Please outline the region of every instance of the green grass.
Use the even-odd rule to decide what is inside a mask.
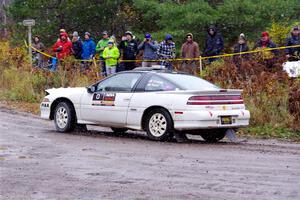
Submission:
[[[242,136],[252,136],[256,138],[267,139],[275,138],[282,139],[290,140],[295,141],[300,141],[300,132],[288,128],[282,127],[274,127],[274,125],[270,124],[266,124],[268,125],[260,126],[250,126],[246,128],[241,129],[241,132],[240,132]]]

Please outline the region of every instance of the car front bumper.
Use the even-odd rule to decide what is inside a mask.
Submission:
[[[40,114],[41,118],[46,119],[50,120],[48,119],[50,119],[51,108],[50,110],[51,106],[51,103],[49,102],[42,102],[40,105]]]

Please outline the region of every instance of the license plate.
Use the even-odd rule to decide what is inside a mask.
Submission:
[[[232,117],[230,116],[222,116],[221,119],[221,124],[226,124],[224,125],[228,124],[232,124]]]

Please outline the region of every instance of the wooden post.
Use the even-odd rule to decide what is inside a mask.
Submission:
[[[32,26],[36,25],[35,24],[35,20],[31,19],[26,19],[28,20],[23,20],[23,25],[28,27],[28,46],[29,46],[28,50],[30,62],[31,67],[32,65],[32,47],[31,49],[32,41]]]
[[[200,76],[202,75],[203,66],[202,68],[202,58],[200,54],[199,58],[199,62]]]

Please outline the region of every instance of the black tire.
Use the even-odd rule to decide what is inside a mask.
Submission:
[[[66,102],[61,102],[56,106],[54,114],[54,123],[57,131],[60,132],[64,132],[62,133],[73,131],[76,125],[76,115],[73,106]]]
[[[111,127],[112,131],[115,133],[124,133],[128,131],[128,129],[126,128],[117,128]]]
[[[215,130],[210,130],[205,133],[201,134],[201,136],[206,142],[213,143],[217,142],[221,140],[225,137],[227,129],[213,129]]]
[[[170,115],[166,110],[162,109],[155,109],[153,110],[152,110],[147,114],[144,126],[147,134],[148,136],[151,140],[160,141],[167,141],[173,138],[173,123],[172,119]]]

